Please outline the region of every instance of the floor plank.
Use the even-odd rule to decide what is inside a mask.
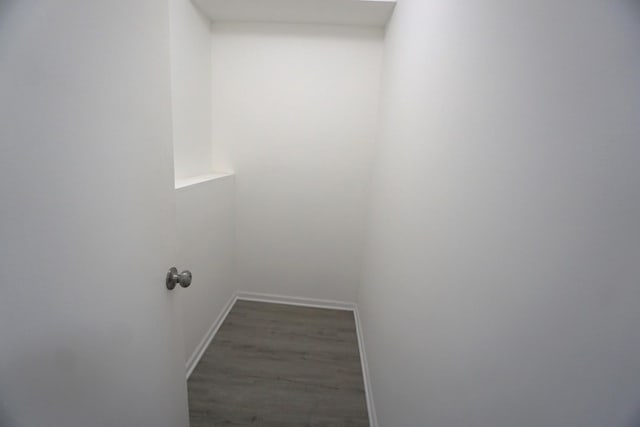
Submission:
[[[188,384],[191,427],[234,426],[369,426],[354,316],[350,311],[313,308],[239,300],[235,304],[189,379]]]

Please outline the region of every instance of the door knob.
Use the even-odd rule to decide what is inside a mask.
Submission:
[[[176,267],[172,267],[167,273],[166,278],[166,285],[167,289],[172,290],[176,287],[179,283],[181,287],[185,288],[189,287],[192,281],[192,274],[190,271],[186,270],[179,273]]]

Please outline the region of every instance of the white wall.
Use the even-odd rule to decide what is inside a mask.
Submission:
[[[230,176],[177,189],[175,194],[177,207],[178,255],[176,265],[179,270],[188,269],[195,275],[191,288],[179,292],[182,316],[185,352],[188,362],[197,351],[201,342],[234,292],[233,265],[235,237],[234,232],[234,178]],[[172,107],[174,164],[176,181],[212,172],[211,113],[211,39],[209,19],[199,12],[189,0],[170,0],[171,41]]]
[[[196,9],[190,0],[171,0],[169,4],[170,8],[171,46],[172,102],[173,139],[174,143],[174,166],[176,180],[212,172],[211,155],[211,51],[210,20]]]
[[[178,242],[178,269],[189,269],[193,275],[193,283],[188,289],[180,291],[184,335],[185,353],[188,359],[198,350],[201,342],[234,293],[233,268],[234,238],[234,176],[229,176],[186,187],[176,190],[176,198]]]
[[[366,255],[365,278],[357,299],[362,316],[378,416],[382,426],[487,427],[634,427],[640,425],[640,184],[640,9],[638,2],[588,0],[517,2],[486,0],[475,2],[403,0],[398,3],[386,40],[380,148],[375,166],[372,213]]]
[[[240,290],[349,301],[354,301],[361,270],[361,256],[369,174],[377,114],[382,33],[381,29],[332,26],[267,24],[228,24],[214,23],[212,60],[213,128],[214,159],[222,165],[232,167],[237,176],[237,229],[236,280]]]

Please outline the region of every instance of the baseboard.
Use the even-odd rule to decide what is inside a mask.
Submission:
[[[208,347],[233,306],[237,298],[235,293],[228,301],[197,347],[186,363],[186,377],[188,380],[204,353]]]
[[[373,427],[378,427],[377,417],[374,402],[370,377],[364,342],[364,338],[359,313],[356,305],[353,310],[355,320],[357,335],[362,368],[364,385],[368,411],[370,426]]]
[[[276,303],[319,308],[325,308],[351,311],[355,310],[355,303],[338,301],[309,298],[297,297],[269,294],[249,292],[240,291],[236,293],[237,299],[262,302]]]
[[[236,292],[236,298],[240,300],[244,300],[294,305],[319,308],[335,309],[352,311],[354,315],[363,377],[370,427],[378,427],[377,418],[374,403],[368,366],[365,350],[364,341],[358,309],[356,303],[306,298],[247,292]]]

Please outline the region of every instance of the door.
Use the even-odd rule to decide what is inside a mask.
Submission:
[[[149,426],[186,427],[188,422],[184,356],[174,305],[175,294],[186,289],[166,290],[164,276],[175,261],[173,181],[171,139],[168,2],[151,0],[0,0],[0,426],[51,427]]]

